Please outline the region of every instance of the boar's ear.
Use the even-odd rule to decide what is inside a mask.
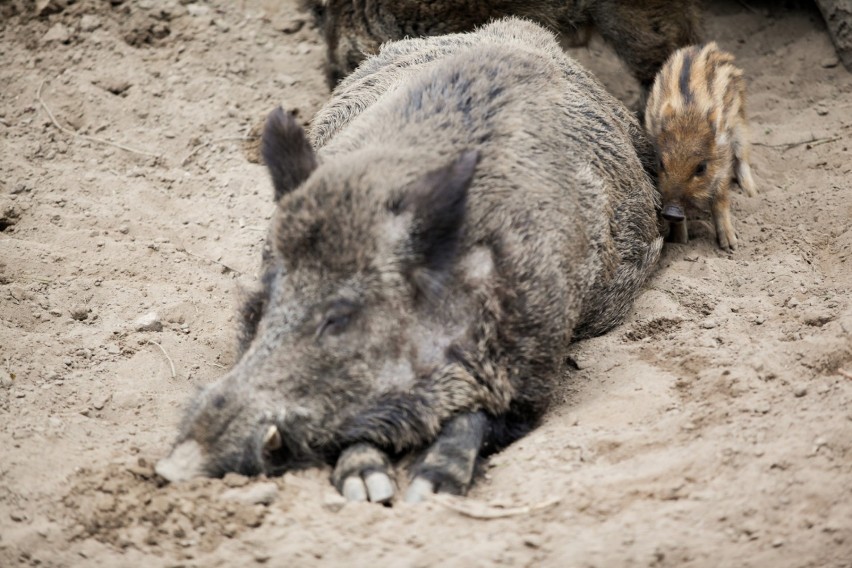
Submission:
[[[445,270],[454,258],[458,245],[466,209],[468,189],[471,183],[479,157],[478,150],[469,150],[464,152],[450,164],[427,173],[410,186],[401,200],[394,208],[398,213],[409,212],[413,215],[410,237],[410,245],[416,259],[415,275],[420,272],[424,284],[433,280]]]
[[[292,113],[286,112],[279,106],[268,117],[262,136],[261,149],[264,161],[270,172],[274,187],[274,195],[276,202],[285,194],[293,190],[305,181],[317,166],[316,156],[307,138],[303,129],[298,123]]]

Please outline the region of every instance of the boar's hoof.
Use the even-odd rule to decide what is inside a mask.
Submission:
[[[437,439],[421,456],[417,463],[411,468],[412,480],[405,496],[405,501],[412,503],[423,501],[435,492],[465,495],[473,479],[476,460],[482,446],[488,427],[488,418],[482,411],[459,414],[445,424]]]
[[[391,465],[385,454],[376,448],[368,444],[356,444],[346,449],[339,457],[332,476],[332,482],[348,501],[361,502],[368,500],[375,503],[387,503],[391,501],[395,493],[395,485],[390,475],[391,471]]]
[[[395,493],[394,485],[390,478],[386,473],[380,472],[372,472],[364,477],[363,479],[359,476],[351,476],[345,479],[343,483],[342,492],[343,496],[350,502],[364,502],[368,500],[374,503],[389,503],[392,499]]]
[[[360,477],[348,477],[343,484],[342,493],[346,500],[353,502],[363,502],[368,500],[365,484]]]
[[[410,484],[404,496],[404,501],[408,503],[419,503],[428,499],[435,491],[435,487],[432,482],[425,478],[417,477]]]
[[[373,472],[365,477],[364,479],[370,501],[376,503],[388,503],[393,497],[395,492],[394,485],[389,476],[382,472]]]

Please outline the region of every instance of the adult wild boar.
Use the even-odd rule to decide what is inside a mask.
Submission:
[[[545,408],[551,388],[564,374],[567,345],[573,337],[601,333],[620,321],[660,256],[656,193],[645,171],[653,167],[653,152],[635,119],[584,70],[561,51],[552,34],[529,22],[508,18],[473,33],[391,43],[346,81],[312,123],[313,147],[295,120],[278,109],[268,118],[261,147],[273,181],[277,205],[260,290],[243,307],[242,354],[228,374],[199,392],[189,405],[172,453],[156,467],[169,480],[231,472],[275,475],[294,468],[334,464],[333,482],[348,498],[387,502],[394,494],[392,460],[416,451],[407,498],[415,501],[434,491],[464,493],[471,483],[476,456],[505,444],[527,431]]]
[[[370,54],[376,53],[382,43],[407,37],[435,36],[444,34],[470,31],[496,18],[515,16],[528,18],[562,34],[567,39],[573,39],[582,29],[586,34],[592,25],[613,48],[645,89],[650,88],[656,73],[672,52],[679,48],[701,41],[700,11],[697,0],[302,0],[302,4],[313,12],[327,47],[326,76],[332,87],[352,71]]]

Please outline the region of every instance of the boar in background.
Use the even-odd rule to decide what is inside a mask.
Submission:
[[[326,75],[331,88],[351,72],[369,55],[377,53],[381,43],[411,37],[422,37],[470,31],[493,20],[508,16],[529,18],[570,40],[593,26],[615,50],[645,91],[649,89],[658,70],[672,52],[679,48],[701,41],[700,14],[697,0],[372,0],[303,0],[302,5],[313,12],[327,47]]]

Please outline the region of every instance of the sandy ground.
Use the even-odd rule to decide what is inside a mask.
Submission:
[[[0,566],[159,566],[308,565],[783,566],[852,567],[852,188],[852,77],[838,63],[818,12],[810,6],[778,8],[772,3],[714,2],[708,13],[708,35],[736,54],[748,77],[759,198],[734,197],[741,248],[732,255],[717,250],[710,222],[691,224],[692,243],[667,247],[658,273],[638,300],[629,322],[605,336],[576,344],[572,350],[579,369],[566,376],[558,400],[538,430],[491,459],[469,498],[408,506],[342,505],[321,469],[260,482],[236,476],[163,487],[152,474],[152,464],[168,450],[183,405],[195,388],[214,379],[232,362],[239,286],[254,281],[271,206],[271,186],[246,136],[277,103],[296,110],[306,123],[328,96],[320,68],[324,53],[317,34],[293,1],[254,0],[195,3],[155,0],[51,2],[40,16],[25,2],[0,0],[0,500]],[[595,37],[589,46],[570,50],[629,104],[639,94],[607,47]],[[155,311],[163,329],[139,332],[139,318]],[[53,125],[47,107],[63,127],[80,133],[75,137]],[[127,145],[130,151],[96,142],[92,137]]]

